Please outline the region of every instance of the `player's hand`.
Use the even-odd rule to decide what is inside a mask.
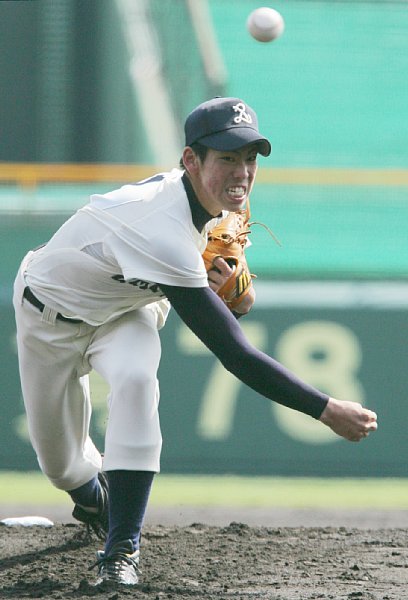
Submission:
[[[222,257],[217,257],[214,261],[214,267],[208,271],[208,280],[210,288],[217,293],[220,288],[226,283],[232,274],[235,267],[231,267]],[[255,292],[253,286],[245,296],[234,311],[241,314],[245,314],[249,312],[253,305],[255,300]]]
[[[336,434],[350,441],[357,442],[368,436],[370,432],[377,430],[377,417],[376,413],[363,407],[359,403],[348,401],[342,401],[332,398],[330,398],[320,418],[320,421],[331,428]]]
[[[209,285],[213,291],[217,293],[219,289],[223,286],[233,273],[234,269],[221,257],[215,258],[213,263],[214,267],[207,272]]]

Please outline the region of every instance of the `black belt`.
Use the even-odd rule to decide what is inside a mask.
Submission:
[[[35,307],[36,307],[42,314],[45,308],[45,305],[37,299],[28,286],[24,290],[23,295],[25,299],[26,299]],[[56,319],[61,321],[78,324],[84,322],[81,320],[68,318],[57,312]]]

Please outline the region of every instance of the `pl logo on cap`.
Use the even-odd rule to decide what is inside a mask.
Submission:
[[[239,114],[234,118],[234,122],[237,124],[241,123],[243,121],[249,124],[253,123],[252,122],[252,118],[250,114],[246,112],[246,107],[244,103],[238,103],[232,107],[235,112],[239,112]]]

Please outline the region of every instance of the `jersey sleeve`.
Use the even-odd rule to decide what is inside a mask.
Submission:
[[[329,397],[301,380],[278,362],[249,343],[237,321],[225,305],[209,287],[205,288],[190,289],[161,286],[163,291],[182,320],[217,357],[226,369],[247,385],[260,394],[278,403],[318,419],[326,406]]]

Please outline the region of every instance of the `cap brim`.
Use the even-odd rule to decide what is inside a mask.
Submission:
[[[258,147],[258,152],[263,156],[269,156],[272,148],[269,140],[259,135],[259,132],[249,127],[236,127],[216,133],[198,139],[197,142],[212,149],[220,151],[233,151],[249,144],[256,143]]]

